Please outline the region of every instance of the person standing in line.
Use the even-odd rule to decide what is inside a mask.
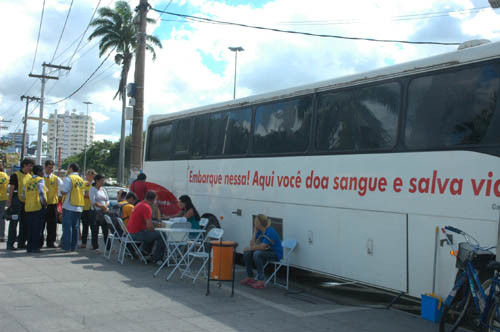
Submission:
[[[80,248],[86,248],[87,244],[89,229],[91,226],[91,207],[90,196],[89,196],[93,181],[96,174],[95,170],[90,169],[85,173],[86,180],[85,182],[84,205],[81,217],[82,227],[82,232],[81,243]]]
[[[5,220],[4,216],[6,205],[7,207],[8,193],[9,177],[6,173],[2,162],[0,160],[0,242],[5,242]]]
[[[145,173],[142,173],[138,174],[137,179],[132,182],[130,186],[130,191],[135,193],[138,199],[138,201],[136,204],[140,201],[144,200],[146,194],[148,190],[145,182],[147,177]]]
[[[44,231],[46,228],[47,234],[45,241],[47,248],[55,248],[55,243],[57,236],[57,207],[59,200],[59,189],[62,185],[62,180],[53,173],[55,164],[52,160],[46,160],[44,172],[44,180],[47,191],[47,204],[46,213],[41,225],[41,234],[40,247],[43,247],[44,239]]]
[[[21,170],[16,172],[10,176],[9,185],[10,185],[9,190],[8,205],[11,209],[12,212],[9,224],[7,246],[7,250],[14,250],[26,248],[26,242],[27,230],[24,218],[24,199],[22,199],[21,194],[26,181],[31,178],[31,171],[35,163],[34,159],[26,158],[21,161]],[[18,241],[18,247],[14,248],[14,242]],[[19,233],[18,235],[17,227],[19,223]]]
[[[62,195],[66,195],[63,205],[62,220],[63,231],[62,240],[62,251],[75,251],[78,243],[79,223],[80,217],[83,210],[84,202],[85,181],[78,175],[80,169],[77,163],[73,163],[69,165],[67,172],[68,176],[64,179],[61,191]]]
[[[92,213],[93,217],[91,229],[92,231],[92,244],[93,250],[98,250],[98,241],[99,227],[101,227],[103,235],[104,243],[108,242],[107,241],[108,233],[108,229],[107,224],[104,218],[104,214],[109,213],[109,198],[106,192],[103,187],[105,181],[105,177],[101,174],[97,174],[94,179],[95,185],[90,190],[90,197]]]
[[[27,253],[40,253],[41,233],[41,227],[46,211],[47,201],[46,188],[44,178],[44,168],[40,165],[35,165],[33,168],[33,175],[26,183],[23,189],[22,196],[25,200],[26,222],[28,230],[27,243]]]

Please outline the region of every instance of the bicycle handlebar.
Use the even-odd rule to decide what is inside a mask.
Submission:
[[[458,234],[462,235],[466,234],[466,233],[459,229],[452,226],[446,226],[444,227],[445,229]]]

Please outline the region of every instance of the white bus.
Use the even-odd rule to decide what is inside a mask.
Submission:
[[[144,166],[148,179],[166,187],[178,197],[183,194],[190,195],[199,212],[208,214],[225,229],[224,238],[239,242],[239,253],[247,244],[252,232],[252,216],[261,213],[268,215],[283,238],[296,239],[299,244],[292,258],[293,266],[416,296],[431,291],[435,226],[453,225],[473,234],[485,245],[496,245],[500,205],[500,59],[500,42],[483,45],[356,75],[168,114],[151,116],[148,121]],[[447,246],[438,246],[436,293],[444,296],[451,288],[455,273],[455,262]]]

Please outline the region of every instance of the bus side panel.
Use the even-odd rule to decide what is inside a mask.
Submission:
[[[450,218],[433,216],[408,215],[409,231],[409,294],[413,296],[419,296],[424,293],[431,293],[432,289],[433,268],[435,240],[435,230],[436,226],[443,227],[448,225],[456,227],[474,236],[479,241],[482,246],[487,246],[496,245],[497,239],[497,223],[478,220]],[[466,241],[461,235],[453,234],[453,247],[448,246],[445,242],[442,246],[438,243],[438,250],[436,274],[436,294],[445,298],[453,286],[456,273],[456,258],[450,255],[450,249],[458,249],[458,243]],[[445,239],[444,234],[439,231],[439,239]]]
[[[181,160],[172,162],[173,166],[173,170],[171,172],[164,175],[166,177],[172,177],[171,181],[168,182],[174,183],[173,184],[172,188],[167,188],[178,198],[187,193],[187,186],[188,160]]]
[[[240,245],[237,250],[240,254],[247,247],[252,233],[252,216],[261,213],[283,222],[283,239],[296,239],[299,244],[291,258],[292,264],[305,269],[320,271],[400,291],[407,291],[406,238],[406,215],[400,214],[306,206],[291,204],[278,204],[271,202],[259,202],[226,198],[214,198],[213,196],[197,195],[193,193],[196,205],[200,207],[201,213],[210,212],[218,217],[222,216],[221,225],[225,230],[224,239],[237,241]],[[241,216],[234,214],[237,209],[241,210]]]
[[[147,181],[159,184],[163,186],[169,190],[173,193],[176,194],[173,190],[174,184],[174,176],[173,178],[174,170],[174,163],[170,162],[144,162],[144,172],[147,176]]]

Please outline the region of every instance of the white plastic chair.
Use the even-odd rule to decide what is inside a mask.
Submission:
[[[208,233],[202,241],[200,246],[198,247],[197,251],[188,253],[188,263],[186,268],[182,274],[181,279],[185,276],[189,277],[193,279],[193,285],[201,272],[206,270],[206,265],[209,259],[209,253],[205,249],[205,242],[209,239],[217,240],[221,240],[224,233],[224,230],[220,228],[212,228]],[[199,270],[195,275],[190,274],[190,268],[193,261],[198,258],[202,260],[202,264]]]
[[[274,271],[269,278],[265,281],[266,286],[274,277],[273,284],[277,286],[282,287],[288,290],[289,278],[289,269],[290,267],[289,262],[290,256],[298,244],[296,240],[282,240],[283,254],[283,258],[279,261],[270,261],[265,264],[264,268],[269,264],[274,264]],[[277,282],[276,274],[280,269],[282,267],[286,267],[286,283],[284,284]]]
[[[168,246],[167,249],[167,266],[170,266],[170,259],[174,259],[174,265],[177,264],[178,259],[183,255],[182,249],[187,246],[188,242],[188,236],[189,232],[180,232],[178,233],[172,233],[168,234],[167,239]],[[170,227],[173,229],[191,229],[191,223],[185,221],[183,222],[176,222]]]
[[[199,222],[200,228],[204,231],[207,226],[209,222],[209,219],[207,218],[201,218]]]
[[[120,250],[118,255],[118,259],[121,264],[123,264],[125,255],[128,251],[132,257],[132,255],[129,251],[128,246],[129,245],[143,262],[147,265],[147,261],[138,246],[140,244],[142,244],[142,241],[138,241],[134,240],[128,231],[127,227],[124,224],[121,218],[116,218],[123,232],[122,234]]]
[[[122,238],[117,229],[112,221],[111,217],[107,215],[104,215],[104,218],[108,226],[108,227],[112,232],[108,235],[103,254],[107,259],[110,259],[115,241],[116,241],[120,244]],[[108,244],[111,240],[111,242],[109,246],[109,251],[108,248]]]

